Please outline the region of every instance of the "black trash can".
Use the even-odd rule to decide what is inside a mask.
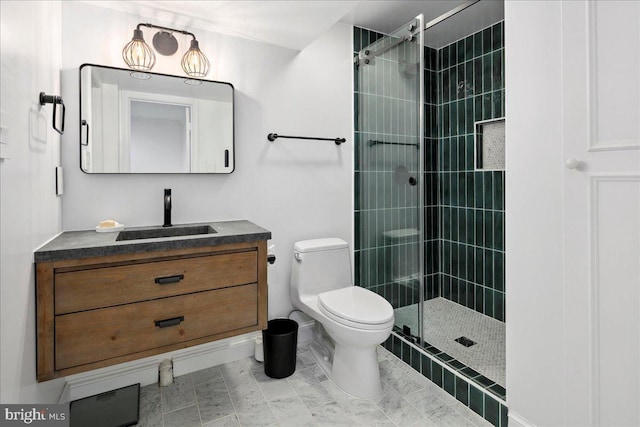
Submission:
[[[296,356],[298,325],[295,321],[288,319],[273,319],[268,322],[268,328],[262,331],[263,337],[264,359],[264,366],[265,374],[272,378],[284,378],[293,374],[296,366]]]

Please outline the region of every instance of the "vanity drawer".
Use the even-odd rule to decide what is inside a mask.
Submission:
[[[58,370],[144,351],[209,336],[257,325],[258,321],[258,284],[246,285],[168,298],[57,316],[55,318],[55,368]]]
[[[170,260],[161,260],[130,265],[98,267],[74,271],[55,272],[55,315],[112,306],[220,288],[258,282],[257,251],[241,252]]]

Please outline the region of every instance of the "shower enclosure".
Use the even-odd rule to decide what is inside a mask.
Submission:
[[[385,297],[394,306],[395,320],[394,333],[385,346],[420,372],[496,425],[506,418],[505,396],[504,247],[504,33],[501,21],[443,46],[429,46],[429,32],[420,16],[388,35],[359,28],[354,28],[355,182],[355,282]]]

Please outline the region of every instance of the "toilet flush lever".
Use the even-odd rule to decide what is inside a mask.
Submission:
[[[303,261],[302,260],[302,254],[299,252],[294,252],[294,258],[299,262]]]

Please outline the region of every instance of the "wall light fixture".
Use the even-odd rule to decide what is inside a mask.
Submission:
[[[186,31],[169,28],[146,23],[139,23],[134,31],[133,39],[123,48],[122,55],[123,59],[128,66],[132,69],[140,71],[150,71],[154,66],[156,61],[154,51],[148,46],[144,40],[141,26],[158,29],[160,30],[153,36],[153,45],[156,51],[161,54],[167,56],[173,55],[178,50],[178,43],[172,33],[178,33],[191,36],[192,38],[189,50],[183,56],[181,62],[182,67],[185,73],[191,77],[205,77],[208,73],[210,69],[210,63],[206,56],[200,51],[198,42],[194,34]]]

